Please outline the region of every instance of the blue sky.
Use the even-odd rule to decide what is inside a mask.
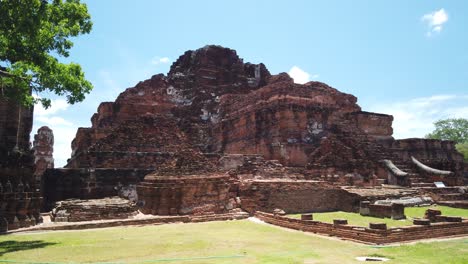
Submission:
[[[94,24],[91,34],[75,38],[71,56],[63,61],[73,61],[81,64],[87,77],[94,85],[94,89],[84,102],[69,107],[62,98],[54,98],[52,107],[47,110],[36,107],[33,134],[41,125],[47,125],[54,130],[56,166],[63,166],[71,152],[70,143],[79,127],[90,127],[90,119],[100,102],[114,100],[120,92],[157,73],[167,73],[172,62],[186,50],[199,48],[207,44],[217,44],[234,49],[245,62],[264,63],[271,73],[290,72],[297,82],[315,80],[327,83],[341,91],[355,95],[363,110],[393,114],[395,138],[422,137],[433,129],[432,123],[440,118],[459,117],[468,118],[468,5],[468,1],[237,1],[155,1],[102,0],[86,2]]]

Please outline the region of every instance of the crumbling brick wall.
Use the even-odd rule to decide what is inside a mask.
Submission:
[[[333,211],[339,210],[344,211],[358,211],[360,199],[358,195],[354,195],[336,187],[324,186],[323,183],[318,183],[310,181],[274,181],[259,181],[240,182],[239,187],[239,193],[242,209],[252,213],[256,211],[272,211],[277,208],[281,209],[288,213],[314,212]]]

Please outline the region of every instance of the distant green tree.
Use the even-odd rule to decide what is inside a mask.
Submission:
[[[460,143],[468,141],[468,119],[460,118],[456,119],[448,119],[440,120],[434,123],[435,127],[434,131],[426,136],[426,138],[438,139],[455,141],[456,143]]]
[[[61,96],[66,96],[67,102],[71,104],[84,100],[86,94],[92,90],[92,84],[86,80],[80,65],[75,63],[60,63],[57,57],[68,57],[70,48],[74,45],[68,38],[91,32],[92,24],[86,5],[77,0],[0,0],[0,97],[19,102],[27,107],[40,102],[46,107],[50,106],[50,98],[34,98],[31,93],[50,91]]]
[[[458,151],[464,155],[465,158],[468,162],[468,119],[459,118],[457,119],[448,119],[440,120],[434,123],[436,129],[431,133],[427,135],[426,134],[426,138],[449,140],[456,142],[456,147]]]
[[[458,143],[456,146],[457,150],[464,155],[464,156],[465,161],[468,161],[468,142],[463,142],[465,143]]]

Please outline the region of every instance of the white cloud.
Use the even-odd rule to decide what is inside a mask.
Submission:
[[[66,110],[69,106],[69,104],[63,99],[57,99],[51,101],[51,106],[47,109],[44,108],[40,103],[36,105],[35,104],[34,114],[37,116],[46,116],[54,114],[60,111]]]
[[[170,62],[170,59],[167,57],[155,57],[151,60],[151,64],[156,65],[161,64],[165,64]]]
[[[394,137],[397,138],[423,137],[434,130],[433,123],[438,120],[449,118],[468,118],[468,95],[456,96],[458,95],[433,95],[435,96],[417,98],[406,101],[388,103],[371,106],[369,110],[380,113],[390,114],[394,116],[393,128],[394,130]]]
[[[295,83],[303,84],[309,82],[310,76],[310,74],[304,71],[298,67],[297,66],[293,66],[289,71],[288,73],[291,78],[293,78]]]
[[[64,126],[58,126],[53,128],[54,138],[54,151],[55,167],[63,167],[71,156],[71,142],[75,137],[77,129],[71,126],[70,127]]]
[[[36,118],[36,120],[51,126],[58,125],[72,126],[74,124],[60,117],[55,116],[53,117],[40,116]]]
[[[159,62],[163,63],[167,63],[171,60],[167,57],[164,57],[160,59]]]
[[[443,30],[443,25],[447,22],[449,18],[448,15],[444,9],[442,7],[442,9],[426,14],[422,16],[421,20],[427,24],[428,30],[426,34],[428,36],[432,36],[433,33],[439,33]]]

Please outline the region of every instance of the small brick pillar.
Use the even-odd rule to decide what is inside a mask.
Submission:
[[[430,225],[430,220],[428,219],[420,219],[416,218],[414,219],[413,220],[413,225],[424,225],[426,226]]]
[[[405,219],[406,219],[406,217],[404,213],[404,209],[405,207],[403,204],[393,203],[391,208],[392,210],[391,215],[392,219],[396,220]]]
[[[301,216],[301,220],[313,220],[313,215],[311,214],[302,214]]]
[[[369,223],[369,228],[372,229],[386,230],[387,228],[387,227],[386,223]]]
[[[369,208],[370,202],[368,201],[361,201],[360,204],[360,209],[359,211],[360,215],[367,216],[371,213],[370,212]]]
[[[334,219],[333,222],[334,225],[347,225],[348,223],[349,222],[345,219]]]
[[[441,211],[436,209],[427,209],[424,216],[425,219],[429,219],[431,223],[432,222],[437,222],[437,216],[439,216],[441,215]]]
[[[54,169],[54,163],[53,153],[54,137],[53,132],[48,126],[44,126],[39,128],[36,135],[34,136],[33,147],[35,160],[34,181],[33,189],[40,189],[43,173],[48,169]]]

